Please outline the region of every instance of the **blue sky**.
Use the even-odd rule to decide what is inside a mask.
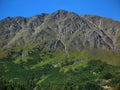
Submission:
[[[0,20],[4,18],[9,16],[12,17],[18,16],[29,17],[43,13],[51,13],[57,10],[62,9],[74,12],[80,15],[88,14],[92,15],[96,15],[105,17],[112,18],[112,19],[120,21],[120,0],[0,0]]]

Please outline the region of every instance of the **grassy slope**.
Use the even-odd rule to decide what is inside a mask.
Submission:
[[[14,56],[14,53],[12,53],[13,55],[10,55],[9,58],[2,58],[0,61],[0,73],[1,77],[3,77],[11,81],[16,82],[20,84],[24,84],[26,88],[29,80],[31,80],[35,83],[34,88],[40,88],[41,86],[42,85],[50,86],[50,85],[55,87],[53,88],[60,88],[62,84],[62,88],[65,88],[66,84],[68,86],[73,86],[74,88],[78,88],[78,86],[85,86],[88,82],[95,84],[97,79],[98,80],[99,80],[103,78],[106,74],[110,74],[112,76],[109,78],[113,80],[109,82],[108,83],[100,81],[97,85],[102,85],[106,84],[114,86],[116,83],[120,83],[118,79],[118,81],[115,80],[120,74],[119,68],[120,64],[119,56],[118,56],[112,52],[104,51],[99,51],[94,50],[94,52],[90,50],[87,49],[82,52],[80,52],[76,50],[70,50],[68,54],[62,51],[50,51],[42,50],[40,51],[38,50],[28,55],[30,56],[19,57],[15,58]],[[1,53],[4,54],[8,52],[6,52],[1,50]],[[97,59],[99,59],[105,62],[102,62]],[[106,62],[110,64],[103,63]],[[10,48],[9,51],[11,51]],[[4,55],[0,55],[3,56],[5,56]],[[18,52],[20,51],[19,49]]]

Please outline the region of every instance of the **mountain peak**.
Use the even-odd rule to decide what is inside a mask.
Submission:
[[[51,14],[43,14],[37,15],[27,19],[22,17],[11,18],[7,18],[2,21],[0,21],[0,46],[1,48],[6,47],[11,47],[19,45],[24,45],[22,46],[31,45],[35,42],[39,42],[39,44],[37,45],[43,46],[48,45],[45,47],[50,47],[51,45],[55,49],[60,46],[65,48],[63,49],[66,50],[69,48],[74,48],[78,50],[81,50],[87,47],[88,48],[99,48],[113,50],[115,47],[116,49],[120,48],[120,41],[119,43],[120,32],[119,27],[120,29],[120,23],[115,21],[100,17],[96,16],[80,16],[72,12],[69,12],[65,10],[59,10],[55,12],[54,12]],[[60,42],[61,44],[60,45],[55,42],[61,41]]]
[[[78,16],[78,15],[72,12],[69,12],[65,10],[58,10],[56,11],[51,14],[50,15],[51,19],[59,19],[57,18],[61,19],[59,18],[65,18],[70,16],[70,17],[74,16]]]
[[[60,14],[67,13],[70,13],[66,10],[59,9],[61,10],[58,10],[52,13]]]

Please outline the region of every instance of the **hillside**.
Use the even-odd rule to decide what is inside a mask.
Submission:
[[[120,22],[109,19],[104,17],[89,15],[84,15],[80,16],[74,13],[63,10],[59,10],[50,14],[42,14],[34,16],[29,18],[19,17],[13,17],[15,18],[8,17],[0,21],[0,86],[1,90],[59,90],[102,90],[107,87],[113,90],[119,90],[120,88],[120,29]]]

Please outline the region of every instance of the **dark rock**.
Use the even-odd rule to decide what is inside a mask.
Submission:
[[[44,14],[38,15],[28,18],[20,17],[16,17],[14,18],[8,17],[0,21],[0,48],[8,48],[16,46],[20,46],[22,45],[23,47],[29,45],[29,46],[34,44],[43,45],[37,48],[43,48],[43,47],[48,49],[51,50],[59,49],[61,50],[65,50],[74,48],[78,50],[82,50],[85,48],[94,48],[99,49],[114,50],[114,47],[117,51],[117,47],[119,50],[120,46],[120,40],[119,42],[120,31],[120,22],[114,21],[110,19],[105,18],[96,16],[86,15],[80,16],[72,12],[70,12],[63,10],[59,10],[51,14]]]

